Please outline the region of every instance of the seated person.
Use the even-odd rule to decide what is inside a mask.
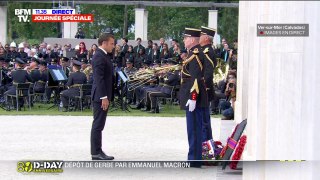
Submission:
[[[168,72],[167,71],[166,76],[164,79],[164,84],[160,90],[158,91],[147,92],[146,105],[151,108],[151,113],[159,113],[159,107],[156,103],[156,98],[160,97],[164,97],[166,98],[170,97],[173,90],[174,86],[179,85],[180,81],[180,77],[179,75],[180,69],[176,69],[175,72]]]
[[[41,61],[39,67],[40,76],[38,80],[38,81],[35,82],[34,88],[34,92],[39,93],[43,93],[45,92],[45,88],[48,76],[47,63],[45,61]]]
[[[129,76],[134,75],[134,73],[138,70],[134,67],[133,66],[133,59],[129,58],[131,59],[127,59],[126,62],[126,67],[124,69],[125,74]],[[134,96],[134,91],[132,90],[128,90],[127,95],[128,104],[135,104],[133,94]]]
[[[80,94],[79,86],[82,84],[86,84],[87,80],[86,75],[82,72],[80,72],[81,66],[81,62],[77,61],[78,60],[73,60],[73,70],[69,77],[67,82],[66,85],[68,88],[69,89],[65,90],[60,93],[61,97],[62,104],[63,108],[63,112],[66,112],[67,110],[68,104],[68,100],[70,97],[79,96]]]
[[[219,114],[219,100],[222,99],[226,99],[225,92],[226,86],[227,82],[226,84],[227,79],[225,79],[220,81],[216,84],[216,85],[214,89],[215,89],[214,95],[210,105],[211,111],[211,115],[215,114]]]
[[[228,82],[226,86],[225,94],[227,98],[227,101],[224,101],[219,104],[220,108],[221,108],[223,117],[222,120],[230,120],[234,118],[234,112],[236,97],[236,73],[234,72],[229,72],[228,78]]]
[[[13,84],[24,83],[31,82],[33,81],[31,77],[24,68],[25,61],[23,59],[17,58],[15,60],[16,68],[18,68],[14,71],[12,71],[12,76]],[[8,95],[16,95],[16,86],[12,85],[13,86],[9,87],[8,91],[5,92],[5,96]],[[22,107],[24,103],[23,98],[19,98],[19,102],[18,103],[20,108]],[[28,92],[23,92],[23,95],[26,95],[27,93]],[[16,105],[15,102],[14,105]],[[8,98],[7,99],[8,101]]]

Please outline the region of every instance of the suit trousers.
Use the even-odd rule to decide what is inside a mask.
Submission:
[[[91,155],[96,155],[102,152],[102,132],[104,128],[106,120],[108,110],[106,111],[104,111],[101,107],[101,102],[95,102],[94,100],[93,105],[93,113],[94,119],[92,124],[91,135]]]

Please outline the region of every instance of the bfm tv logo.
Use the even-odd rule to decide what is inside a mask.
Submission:
[[[23,162],[21,161],[17,163],[17,171],[21,173],[28,173],[32,172],[39,173],[61,173],[63,172],[62,165],[63,167],[63,162],[61,161],[29,161]]]
[[[29,16],[33,15],[31,13],[31,9],[15,9],[15,15],[19,18],[19,22],[30,22],[29,17]]]

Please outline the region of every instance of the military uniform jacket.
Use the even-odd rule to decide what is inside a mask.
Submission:
[[[28,56],[28,54],[24,52],[19,52],[17,57],[22,58],[27,58]]]
[[[66,84],[67,86],[72,88],[75,85],[86,84],[87,80],[86,75],[82,72],[76,71],[78,72],[75,72],[71,73]]]
[[[26,70],[20,69],[18,69],[12,72],[12,78],[14,83],[26,83],[27,81],[29,82],[33,82],[33,81],[30,75],[28,74]]]
[[[216,59],[214,55],[214,51],[211,45],[209,44],[202,47],[202,51],[204,56],[204,76],[206,87],[207,92],[208,96],[208,101],[210,101],[213,99],[214,91],[214,85],[213,81],[214,75],[214,70],[217,64]]]
[[[162,87],[161,92],[165,93],[166,94],[171,94],[172,88],[177,85],[179,85],[180,81],[180,78],[178,73],[168,72],[167,75],[168,76],[164,78],[164,83],[166,84]]]
[[[32,71],[31,69],[30,75],[33,81],[32,80],[33,83],[40,80],[41,76],[40,78],[41,74],[40,76],[40,71],[37,69],[33,69]]]
[[[11,60],[16,58],[16,56],[17,58],[19,54],[17,53],[19,52],[13,51],[9,51],[7,54],[7,58],[11,59]]]
[[[125,69],[124,67],[124,72],[128,75],[134,74],[137,70],[135,67],[133,67],[130,69],[126,67]]]
[[[208,107],[208,101],[206,89],[204,79],[204,71],[203,54],[201,50],[201,45],[197,45],[190,49],[187,58],[183,63],[181,73],[181,77],[180,100],[180,106],[182,109],[186,109],[186,104],[189,99],[196,100],[197,104],[196,103],[196,107]]]

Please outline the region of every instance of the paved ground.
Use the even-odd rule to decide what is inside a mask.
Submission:
[[[106,177],[118,179],[128,178],[145,179],[143,178],[160,179],[164,179],[168,176],[178,179],[184,179],[187,177],[193,179],[197,178],[208,179],[241,179],[241,172],[231,171],[230,173],[222,172],[220,167],[206,167],[202,169],[117,169],[110,170],[100,169],[86,169],[82,170],[66,169],[64,173],[58,176],[30,175],[22,175],[16,172],[16,162],[22,160],[53,160],[76,161],[90,161],[90,131],[92,118],[88,116],[79,117],[73,116],[0,116],[0,176],[6,179],[33,178],[37,178],[41,179],[46,178],[87,179],[91,177],[98,179],[105,179]],[[105,129],[103,135],[103,150],[108,154],[115,156],[116,160],[121,161],[163,161],[170,160],[185,161],[188,148],[187,139],[185,118],[143,117],[108,117]],[[226,138],[230,135],[234,125],[233,121],[221,121],[218,119],[212,119],[212,123],[215,139],[219,138],[225,144]]]

